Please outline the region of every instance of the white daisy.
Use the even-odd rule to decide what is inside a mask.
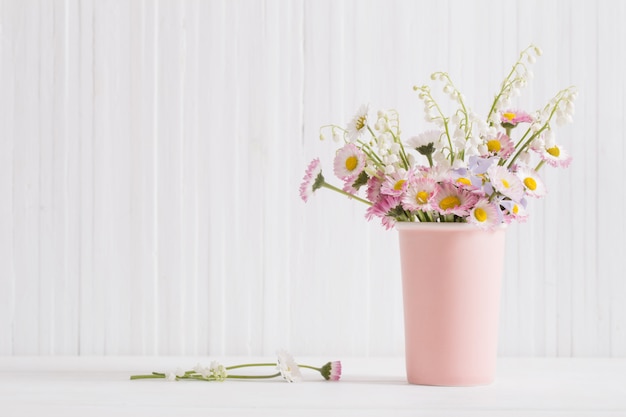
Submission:
[[[487,171],[490,181],[494,189],[503,195],[515,201],[519,201],[523,197],[524,191],[524,186],[518,177],[503,166],[497,165],[493,165]]]
[[[416,136],[412,137],[406,141],[406,145],[411,148],[415,149],[422,154],[425,155],[433,152],[441,147],[441,138],[444,133],[439,130],[428,130]],[[432,150],[428,152],[431,148]]]
[[[347,134],[349,142],[355,142],[359,140],[362,136],[368,129],[368,121],[369,105],[363,104],[359,109],[347,126]]]
[[[281,374],[284,379],[288,382],[295,382],[301,380],[301,373],[299,367],[292,356],[287,352],[283,350],[279,350],[277,353],[277,368]]]
[[[515,174],[519,177],[523,184],[527,195],[532,196],[530,197],[540,198],[546,195],[547,190],[543,182],[535,170],[525,166],[520,166]]]

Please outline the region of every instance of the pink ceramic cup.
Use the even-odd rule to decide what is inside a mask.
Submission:
[[[491,231],[484,231],[472,225],[456,223],[396,223],[399,237],[402,271],[407,379],[410,384],[453,386],[467,386],[488,384],[494,381],[496,363],[501,282],[503,267],[506,226],[500,226]]]

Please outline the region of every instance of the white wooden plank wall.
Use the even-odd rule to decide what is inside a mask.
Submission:
[[[364,208],[328,192],[320,192],[305,206],[297,192],[307,162],[319,155],[330,179],[334,142],[317,140],[321,124],[347,122],[361,103],[400,110],[405,136],[427,129],[413,85],[426,83],[432,71],[447,70],[477,111],[486,112],[490,99],[522,48],[534,41],[545,51],[534,67],[535,79],[517,103],[520,108],[537,109],[559,89],[575,83],[580,91],[574,123],[559,130],[560,139],[575,157],[570,170],[545,171],[550,196],[532,204],[530,222],[509,228],[499,351],[504,355],[569,356],[626,356],[626,307],[624,189],[626,89],[625,73],[626,6],[624,2],[526,1],[329,1],[184,1],[4,0],[0,2],[0,355],[107,354],[261,355],[284,346],[299,355],[395,355],[403,352],[401,296],[396,234],[364,221]]]

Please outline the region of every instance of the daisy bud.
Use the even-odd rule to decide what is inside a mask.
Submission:
[[[340,379],[342,371],[341,361],[335,361],[333,362],[329,362],[321,368],[321,374],[326,380],[337,381]]]

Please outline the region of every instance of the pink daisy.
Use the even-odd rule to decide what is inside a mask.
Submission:
[[[381,193],[384,194],[398,197],[404,194],[409,184],[412,174],[410,171],[398,171],[395,173],[387,176],[387,179],[383,183],[381,189]]]
[[[380,178],[376,176],[372,176],[368,181],[367,186],[367,199],[372,202],[374,202],[378,200],[380,196],[381,192],[382,182]]]
[[[322,174],[321,164],[318,158],[312,160],[308,166],[299,189],[301,198],[305,202],[307,202],[309,197],[318,189],[322,187],[324,183],[324,178]]]
[[[466,216],[469,212],[470,208],[477,202],[478,198],[476,195],[471,192],[456,186],[450,183],[442,183],[437,187],[436,194],[433,199],[432,203],[435,209],[440,213],[444,215],[449,214],[454,214],[458,216]]]
[[[503,159],[507,158],[512,154],[515,149],[514,143],[509,136],[501,132],[499,132],[496,137],[488,139],[486,143],[488,154],[498,156]]]
[[[523,111],[517,110],[509,110],[504,111],[501,115],[501,122],[504,127],[514,127],[518,125],[516,124],[523,123],[529,123],[533,122],[533,118],[527,113]]]
[[[347,180],[358,176],[364,168],[366,163],[366,156],[358,147],[351,143],[345,144],[345,146],[338,150],[334,160],[334,172],[337,177],[343,180]]]
[[[410,182],[407,191],[402,200],[402,205],[406,210],[413,211],[419,210],[424,211],[428,211],[432,209],[431,203],[437,189],[437,186],[435,181],[429,178],[419,178]]]
[[[542,160],[546,162],[553,167],[559,167],[564,168],[568,167],[572,160],[572,158],[566,150],[560,146],[554,145],[550,147],[544,147],[539,150],[539,154]]]
[[[480,199],[471,210],[467,219],[469,223],[474,224],[484,229],[491,229],[502,222],[502,214],[499,208],[496,204],[491,203],[486,199]]]
[[[395,220],[392,216],[388,216],[388,213],[393,209],[397,207],[399,203],[399,199],[397,197],[388,195],[381,195],[377,202],[366,210],[366,218],[368,221],[373,219],[375,217],[381,218],[381,222],[387,229],[391,229],[395,224]]]

